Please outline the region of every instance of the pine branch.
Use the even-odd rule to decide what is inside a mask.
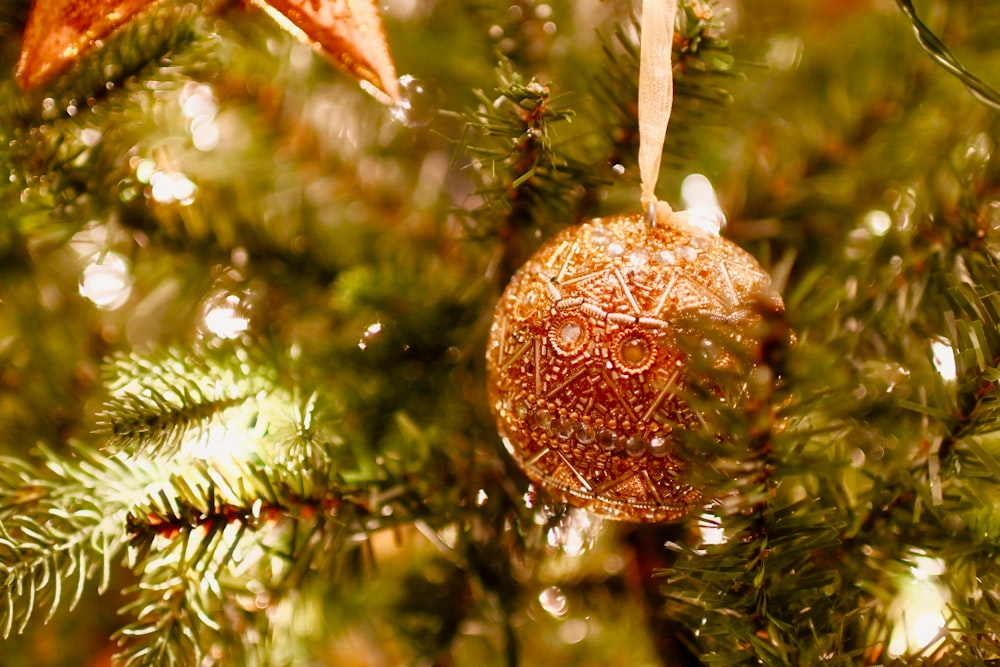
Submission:
[[[142,583],[127,592],[135,599],[122,611],[136,618],[115,635],[124,648],[120,658],[126,664],[187,664],[213,643],[210,637],[229,632],[218,613],[246,589],[248,579],[269,591],[275,603],[312,571],[328,571],[353,551],[362,536],[400,522],[410,522],[421,510],[418,502],[384,487],[377,480],[365,485],[314,487],[310,496],[299,495],[304,487],[291,480],[310,474],[306,471],[279,470],[245,461],[237,470],[223,471],[201,461],[173,475],[162,488],[149,490],[144,500],[133,504],[127,519],[130,565],[144,576]],[[262,613],[251,605],[244,612]]]
[[[929,201],[907,210],[883,237],[856,233],[849,254],[859,259],[856,266],[848,268],[848,292],[839,313],[851,319],[851,325],[826,337],[832,351],[846,345],[847,357],[856,360],[855,396],[843,402],[848,418],[841,442],[850,442],[863,479],[844,486],[850,475],[820,475],[822,497],[842,508],[845,525],[837,554],[839,571],[865,593],[857,599],[857,608],[886,612],[912,575],[908,562],[916,556],[938,558],[946,566],[940,582],[964,581],[952,590],[968,595],[969,573],[992,561],[995,524],[990,508],[998,494],[994,439],[998,428],[993,381],[997,359],[996,261],[983,247],[991,232],[983,227],[973,190],[989,190],[989,176],[979,164],[973,179],[950,164],[939,177],[965,193],[958,206],[935,211]],[[998,620],[992,607],[972,598],[952,601],[954,610],[940,644],[935,636],[923,649],[910,648],[909,653],[963,662],[989,655],[990,639],[980,631]],[[854,641],[872,662],[888,649],[892,628],[840,609],[845,642]],[[903,561],[898,567],[886,565],[892,554]],[[812,422],[830,410],[825,408],[811,415]],[[882,535],[873,553],[871,535]],[[954,359],[955,375],[947,368]]]
[[[104,518],[96,507],[89,510],[77,507],[71,516],[54,513],[44,525],[24,516],[0,522],[0,574],[4,575],[0,589],[0,599],[5,599],[6,605],[0,611],[0,634],[6,639],[13,630],[19,634],[23,632],[37,607],[48,605],[44,620],[50,620],[66,596],[68,609],[73,609],[80,600],[87,582],[106,554],[91,555],[88,548],[94,539]],[[63,586],[69,584],[72,588],[68,594],[64,593]]]
[[[22,461],[4,460],[4,469],[17,471],[16,475],[5,474],[0,481],[0,601],[0,633],[6,638],[13,630],[21,634],[39,606],[48,606],[44,620],[49,620],[63,601],[71,609],[78,603],[89,580],[100,575],[99,591],[106,591],[110,578],[111,563],[124,545],[120,529],[124,512],[113,478],[128,471],[110,460],[93,459],[90,463],[75,465],[62,462],[50,452],[44,452],[51,478]]]
[[[552,99],[549,87],[533,79],[527,81],[507,63],[497,69],[498,97],[492,99],[477,91],[480,105],[466,114],[467,126],[463,149],[470,157],[480,184],[478,193],[485,201],[476,213],[480,217],[498,219],[502,213],[502,222],[487,226],[484,230],[496,229],[504,243],[505,250],[501,273],[508,278],[524,258],[524,250],[518,247],[520,230],[550,226],[553,221],[568,221],[572,203],[579,195],[590,170],[571,155],[555,138],[557,125],[569,122],[575,112],[560,107],[557,99]]]
[[[120,86],[132,75],[151,76],[170,64],[171,58],[204,36],[203,14],[222,4],[217,0],[213,0],[204,6],[184,0],[172,0],[147,7],[104,41],[100,48],[89,49],[69,71],[59,76],[50,84],[27,92],[21,92],[10,78],[0,80],[0,128],[7,128],[50,123],[56,119],[73,117],[85,105],[96,103]],[[204,62],[206,53],[199,60]]]
[[[530,234],[572,224],[593,213],[599,192],[620,178],[609,170],[634,163],[638,147],[637,89],[638,71],[638,45],[620,25],[612,38],[601,36],[605,58],[593,84],[598,107],[594,117],[576,120],[597,125],[571,135],[568,126],[575,113],[559,104],[565,101],[551,97],[550,86],[518,74],[508,62],[498,70],[498,98],[492,99],[479,92],[480,106],[466,113],[466,131],[461,148],[471,158],[483,204],[474,211],[480,234],[498,234],[503,247],[499,277],[504,284],[538,243]],[[706,125],[706,114],[725,105],[731,97],[720,84],[733,66],[728,44],[717,36],[721,26],[709,5],[698,0],[683,3],[680,26],[675,43],[675,108],[667,149],[687,152],[682,146],[692,127]]]
[[[130,667],[138,665],[187,665],[200,663],[213,636],[221,628],[213,616],[213,607],[219,587],[212,574],[175,567],[174,559],[183,559],[190,544],[186,533],[183,538],[165,546],[154,558],[143,567],[144,574],[141,582],[125,592],[135,597],[134,601],[122,609],[122,613],[136,613],[136,621],[118,631],[116,635],[120,645],[128,644],[115,658],[120,664]],[[210,529],[201,539],[200,544],[209,545],[205,552],[220,543],[223,531]]]
[[[280,470],[294,471],[303,478],[308,477],[313,485],[326,483],[334,476],[342,480],[348,470],[357,469],[357,461],[347,453],[341,437],[333,432],[329,425],[337,420],[333,410],[323,404],[318,394],[314,392],[303,400],[294,400],[295,412],[293,428],[288,429],[282,441],[277,444],[272,458]],[[301,495],[307,495],[306,484],[302,484]]]
[[[0,220],[10,217],[24,232],[59,221],[81,225],[96,214],[84,212],[93,202],[82,196],[89,191],[116,192],[123,189],[121,167],[130,146],[121,147],[114,138],[121,138],[122,129],[142,123],[146,110],[139,107],[153,95],[147,87],[129,85],[128,76],[139,73],[152,77],[170,67],[171,58],[179,51],[192,46],[200,36],[202,49],[194,49],[200,62],[207,59],[200,6],[181,0],[155,4],[108,39],[102,48],[91,49],[70,71],[49,85],[26,93],[17,89],[12,78],[0,79],[0,167],[17,178],[2,191],[0,201],[9,204],[0,208]]]
[[[218,349],[205,351],[199,356],[185,355],[178,351],[170,351],[149,357],[134,355],[117,355],[104,371],[108,375],[111,394],[101,415],[100,432],[107,435],[107,445],[114,450],[127,449],[135,455],[153,451],[162,456],[168,456],[176,452],[192,429],[202,428],[223,412],[254,400],[258,395],[274,389],[275,373],[257,359],[252,359],[244,349],[225,346]]]
[[[719,112],[732,102],[732,96],[725,88],[733,79],[734,60],[728,42],[718,36],[723,26],[712,5],[701,0],[681,1],[673,52],[675,98],[665,148],[665,166],[677,166],[679,157],[689,157],[700,142],[691,135],[705,132],[705,127],[725,122]],[[626,25],[618,24],[610,34],[602,33],[600,39],[604,60],[593,81],[594,98],[600,101],[598,109],[603,115],[604,134],[610,139],[610,151],[603,164],[622,164],[628,172],[634,172],[639,142],[637,108],[639,60],[639,45],[634,36],[640,34],[638,20]]]
[[[546,17],[538,13],[532,0],[514,0],[508,5],[491,5],[487,3],[469,3],[482,20],[492,26],[489,35],[494,41],[494,50],[521,70],[535,70],[545,67],[549,57],[553,41],[550,34],[545,30]]]
[[[815,419],[826,402],[810,393],[797,371],[805,369],[802,346],[789,347],[790,333],[782,314],[764,306],[760,328],[746,335],[760,347],[741,351],[724,333],[695,327],[690,364],[713,380],[689,401],[703,415],[710,428],[684,444],[684,459],[689,461],[691,477],[714,499],[699,522],[716,524],[725,536],[721,543],[668,545],[678,558],[664,573],[668,611],[694,631],[702,660],[710,664],[811,664],[835,656],[849,664],[858,650],[842,640],[850,630],[848,593],[830,596],[845,584],[833,564],[845,515],[843,509],[825,506],[821,499],[836,491],[835,471],[845,464],[829,448],[837,436],[836,420]],[[721,368],[717,359],[733,360]],[[705,349],[717,351],[706,357]]]
[[[270,588],[277,600],[312,570],[328,571],[355,549],[361,536],[401,522],[411,522],[424,511],[420,500],[397,488],[396,482],[386,476],[348,484],[339,481],[351,471],[341,470],[321,482],[312,471],[246,460],[229,464],[175,457],[166,464],[120,455],[110,458],[80,448],[75,462],[45,452],[47,473],[15,460],[5,467],[0,492],[0,623],[3,635],[23,631],[39,609],[49,617],[66,599],[72,608],[90,581],[99,576],[101,593],[109,586],[111,563],[126,545],[129,565],[142,577],[140,584],[126,592],[134,599],[124,610],[136,618],[116,635],[124,647],[120,659],[127,665],[190,664],[212,645],[212,637],[227,631],[217,613],[245,590],[248,577]]]

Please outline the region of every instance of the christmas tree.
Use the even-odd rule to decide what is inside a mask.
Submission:
[[[640,212],[637,109],[641,8],[623,0],[393,1],[378,9],[366,2],[59,3],[0,0],[0,487],[0,665],[405,665],[988,664],[1000,659],[1000,438],[1000,158],[996,156],[1000,9],[991,3],[899,0],[681,0],[673,43],[674,104],[659,177],[662,200],[726,212],[723,233],[757,259],[785,304],[760,296],[746,330],[691,320],[676,342],[690,380],[680,396],[691,419],[676,435],[677,475],[696,501],[664,522],[615,521],[562,502],[545,483],[531,482],[499,436],[487,387],[486,352],[497,301],[510,279],[548,239],[585,220]],[[327,41],[307,29],[308,12],[327,15],[340,30],[362,15],[353,37]],[[386,75],[380,25],[400,77]]]

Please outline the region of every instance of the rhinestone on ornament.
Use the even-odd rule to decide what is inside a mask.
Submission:
[[[759,294],[770,294],[769,277],[748,253],[701,226],[687,224],[682,218],[650,228],[641,215],[600,218],[566,230],[547,243],[516,273],[497,304],[487,352],[488,392],[503,442],[527,476],[557,498],[611,518],[633,521],[663,521],[679,518],[704,502],[701,491],[685,481],[685,463],[675,451],[677,434],[702,423],[682,398],[688,383],[685,356],[676,343],[677,321],[693,317],[720,324],[737,339],[760,318],[753,307]]]
[[[611,348],[614,366],[621,372],[627,374],[637,374],[648,370],[654,363],[656,356],[656,346],[646,333],[639,331],[625,331],[617,336]]]

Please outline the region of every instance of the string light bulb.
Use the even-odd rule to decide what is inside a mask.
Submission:
[[[204,310],[203,321],[205,329],[212,334],[223,339],[236,339],[249,328],[250,324],[246,306],[238,295],[229,293],[209,299]]]
[[[131,292],[132,282],[128,260],[119,254],[112,252],[106,252],[94,256],[84,269],[80,280],[79,289],[80,294],[102,309],[111,310],[118,308],[126,302]]]
[[[941,338],[936,338],[931,341],[932,359],[934,366],[937,371],[946,382],[951,382],[957,379],[957,367],[952,346],[945,340]]]
[[[914,552],[909,571],[901,578],[897,595],[887,612],[888,618],[894,624],[888,647],[889,657],[896,658],[924,654],[939,646],[947,629],[950,599],[949,590],[939,582],[939,577],[945,572],[946,566],[942,559],[930,557],[918,550]]]

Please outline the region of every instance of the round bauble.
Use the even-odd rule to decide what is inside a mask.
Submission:
[[[537,251],[512,278],[496,306],[487,352],[488,394],[504,444],[527,476],[558,499],[611,518],[632,521],[664,521],[679,518],[703,502],[701,491],[685,481],[684,462],[675,452],[676,433],[702,423],[680,396],[689,382],[685,356],[676,342],[678,322],[695,318],[724,326],[737,339],[759,319],[755,305],[763,294],[771,296],[769,278],[753,257],[728,240],[689,223],[682,212],[652,227],[639,215],[599,218],[563,231]]]

